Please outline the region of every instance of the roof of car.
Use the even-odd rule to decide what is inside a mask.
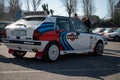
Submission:
[[[63,18],[67,18],[80,20],[80,19],[72,17],[62,16],[54,15],[50,17],[52,17]]]
[[[65,16],[53,15],[50,17],[61,17],[70,18],[66,16]]]
[[[39,17],[50,17],[63,18],[67,18],[80,20],[81,19],[73,18],[73,17],[61,16],[56,15],[46,16],[34,15],[30,15],[32,16],[27,16],[23,17],[26,18]]]
[[[41,16],[41,15],[30,15],[30,16],[26,16],[22,18],[32,18],[32,17],[64,17],[65,18],[64,16]],[[67,17],[66,17],[67,18]]]
[[[54,15],[50,16],[53,17],[57,17],[68,18],[72,18],[70,17],[64,16]]]

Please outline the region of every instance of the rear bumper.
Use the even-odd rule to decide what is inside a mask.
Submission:
[[[9,49],[19,50],[24,51],[35,51],[42,52],[47,44],[49,42],[47,41],[43,41],[29,40],[16,40],[3,38],[2,41]]]

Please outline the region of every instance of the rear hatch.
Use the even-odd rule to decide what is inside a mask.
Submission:
[[[33,16],[29,16],[27,17],[26,17],[17,21],[14,23],[6,27],[6,31],[7,35],[6,37],[10,39],[14,40],[18,39],[16,40],[32,40],[33,39],[33,35],[34,31],[37,27],[38,26],[40,25],[45,18],[46,17],[39,17]]]

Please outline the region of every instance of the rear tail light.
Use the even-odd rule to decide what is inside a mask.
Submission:
[[[40,34],[37,30],[35,30],[33,36],[33,40],[39,40]]]
[[[6,32],[5,28],[2,32],[2,37],[5,38],[6,38]]]

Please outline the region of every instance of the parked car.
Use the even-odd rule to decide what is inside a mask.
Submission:
[[[117,29],[115,28],[104,28],[106,29],[102,32],[100,34],[104,36],[104,35],[115,31]]]
[[[104,36],[104,35],[112,32],[117,29],[115,28],[97,28],[95,29],[91,32],[99,34]]]
[[[1,42],[2,34],[2,33],[5,27],[6,26],[11,23],[9,22],[11,21],[6,21],[0,20],[0,40]]]
[[[105,35],[108,40],[112,40],[111,39],[115,41],[120,41],[120,28],[117,29],[113,32],[106,34]]]
[[[107,44],[106,39],[105,39],[100,35],[89,32],[86,26],[78,19],[71,18],[67,17],[59,16],[52,16],[46,17],[34,16],[30,16],[19,20],[16,22],[6,27],[5,29],[3,41],[5,45],[9,48],[9,53],[16,57],[23,57],[28,51],[32,51],[36,53],[35,57],[41,59],[49,61],[55,61],[60,57],[58,56],[72,53],[78,54],[82,53],[89,54],[88,52],[92,53],[93,55],[97,55],[99,56],[103,54],[104,46]]]
[[[105,31],[105,28],[96,28],[91,32],[95,33],[100,34]]]
[[[105,34],[110,33],[116,30],[116,28],[105,28],[104,32],[102,33]]]

